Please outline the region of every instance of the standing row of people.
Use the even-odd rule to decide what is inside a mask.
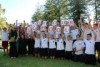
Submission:
[[[46,29],[41,31],[41,26],[37,26],[37,29],[34,31],[28,31],[28,28],[32,26],[25,27],[21,27],[21,26],[15,28],[11,28],[7,34],[6,29],[7,28],[2,29],[4,30],[2,33],[2,45],[4,48],[4,53],[6,48],[7,48],[7,53],[9,53],[10,57],[12,58],[16,58],[17,56],[29,54],[27,55],[34,55],[38,57],[46,58],[49,57],[53,59],[56,58],[61,58],[61,59],[65,58],[71,60],[85,62],[87,64],[91,64],[95,65],[96,63],[96,55],[95,53],[97,49],[98,56],[98,60],[100,63],[100,24],[94,24],[93,27],[89,24],[87,23],[82,24],[80,21],[80,27],[73,26],[69,26],[69,27],[66,32],[64,30],[65,28],[60,26],[59,24],[56,26],[54,26],[50,25],[44,28]],[[10,45],[10,50],[8,51],[8,41]],[[48,31],[51,29],[52,29],[52,31]],[[52,26],[52,28],[48,28]],[[64,32],[62,32],[63,30]]]

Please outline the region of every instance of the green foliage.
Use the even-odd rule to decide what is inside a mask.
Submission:
[[[32,19],[32,21],[37,21],[43,19],[43,11],[42,13],[41,9],[37,9],[37,11],[33,14]]]
[[[85,14],[85,4],[84,0],[67,0],[69,1],[68,6],[70,17],[71,19],[72,17],[77,25],[78,25],[78,19],[80,19],[81,14]]]
[[[2,15],[5,13],[5,9],[2,8],[0,4],[0,27],[3,28],[1,27],[6,27],[6,18]]]
[[[27,56],[19,57],[15,59],[11,59],[7,56],[3,56],[3,52],[1,50],[0,52],[0,67],[100,67],[100,64],[96,66],[86,65],[84,63],[69,61],[70,60],[65,60],[51,59],[46,59],[38,58],[30,56]]]

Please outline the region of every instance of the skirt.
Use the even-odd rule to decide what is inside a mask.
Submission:
[[[50,49],[49,47],[49,56],[55,56],[56,51],[55,47],[54,49]]]

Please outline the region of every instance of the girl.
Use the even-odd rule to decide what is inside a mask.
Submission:
[[[48,54],[48,37],[46,33],[43,37],[43,33],[41,36],[41,54],[42,58],[47,58]]]
[[[65,44],[66,42],[65,49],[65,58],[69,60],[72,60],[73,56],[72,58],[72,49],[73,51],[72,47],[73,43],[71,35],[67,35],[69,36],[66,38]]]
[[[36,34],[34,47],[34,52],[36,57],[39,57],[40,55],[40,46],[41,48],[40,43],[40,34]]]
[[[9,33],[9,37],[10,41],[9,39],[10,47],[10,54],[9,52],[11,59],[12,57],[12,59],[17,57],[17,50],[16,45],[17,33],[15,29],[16,28],[10,30],[12,31]]]
[[[57,52],[56,57],[59,58],[63,59],[64,55],[64,47],[62,35],[60,33],[59,38],[57,41],[57,47],[56,48]]]
[[[51,59],[54,59],[55,57],[56,46],[55,43],[54,35],[53,34],[49,40],[49,54]]]

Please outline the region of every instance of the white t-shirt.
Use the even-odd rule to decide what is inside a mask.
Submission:
[[[96,29],[94,30],[97,36],[96,37],[96,42],[100,42],[100,29]]]
[[[35,43],[34,48],[40,48],[40,39],[35,38]]]
[[[80,34],[79,33],[78,29],[74,29],[76,30],[71,30],[72,39],[75,40],[76,39],[76,35]]]
[[[41,48],[48,48],[48,39],[46,38],[41,38]]]
[[[57,42],[57,50],[64,50],[64,48],[63,39],[59,39]]]
[[[75,48],[76,49],[75,54],[78,55],[83,54],[83,50],[80,50],[85,47],[84,42],[82,40],[78,40],[74,42],[73,48]],[[78,52],[78,50],[79,50],[79,51]]]
[[[2,41],[8,41],[8,33],[3,31],[2,34]]]
[[[49,42],[49,48],[52,49],[56,48],[55,41],[54,39],[50,39]]]
[[[89,40],[85,39],[84,41],[86,46],[85,53],[88,54],[95,54],[95,40],[93,39]]]
[[[67,38],[65,42],[66,42],[65,49],[65,51],[72,51],[73,40],[72,42],[72,40],[68,41]]]

